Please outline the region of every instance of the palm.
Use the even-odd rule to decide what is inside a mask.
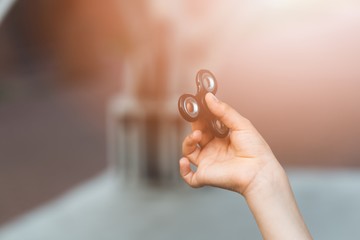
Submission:
[[[264,145],[254,133],[243,131],[233,131],[229,137],[224,139],[214,138],[209,141],[202,149],[197,148],[194,152],[189,155],[190,159],[195,158],[193,161],[197,166],[197,170],[194,176],[201,185],[209,185],[225,187],[225,188],[232,189],[236,188],[245,189],[246,187],[254,177],[256,173],[262,165],[258,160],[264,149]],[[240,184],[240,186],[232,186],[228,184],[232,182],[236,182]]]

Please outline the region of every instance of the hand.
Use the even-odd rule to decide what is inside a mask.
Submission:
[[[223,122],[230,130],[229,136],[225,138],[215,138],[207,128],[206,122],[200,119],[192,124],[193,132],[183,141],[183,153],[184,157],[180,160],[180,173],[186,183],[193,187],[200,187],[205,185],[209,185],[236,191],[245,195],[266,178],[272,178],[274,174],[279,172],[283,169],[278,163],[271,150],[265,141],[249,121],[225,103],[220,102],[213,94],[209,93],[206,96],[206,102],[211,112]],[[193,172],[190,167],[190,163],[196,166],[197,170]]]
[[[180,161],[180,173],[186,183],[193,187],[198,187],[209,185],[239,192],[244,196],[255,218],[264,239],[312,239],[298,208],[286,174],[267,144],[251,123],[226,104],[216,99],[214,95],[209,92],[206,96],[206,102],[211,112],[223,122],[230,130],[229,136],[223,139],[215,138],[207,129],[206,122],[200,119],[192,124],[193,131],[183,142],[183,157]],[[192,162],[197,168],[194,173],[189,166]]]

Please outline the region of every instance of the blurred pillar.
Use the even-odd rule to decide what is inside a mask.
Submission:
[[[169,19],[158,19],[156,15],[152,15],[151,7],[147,1],[119,1],[123,18],[121,23],[122,29],[125,60],[123,72],[124,91],[110,102],[108,114],[108,140],[109,147],[108,154],[111,165],[126,184],[143,184],[149,183],[165,185],[179,183],[178,161],[181,155],[181,144],[184,134],[185,122],[180,119],[177,110],[177,95],[175,91],[178,82],[172,68],[176,58],[172,49],[172,41],[174,37]]]
[[[163,91],[158,94],[151,95],[148,91],[144,91],[148,95],[140,96],[125,92],[113,98],[110,102],[108,110],[108,154],[111,165],[110,166],[115,169],[122,181],[127,184],[142,184],[146,183],[159,184],[175,184],[179,182],[178,160],[181,155],[180,148],[185,126],[183,121],[178,116],[176,99],[165,95],[159,97],[167,91]],[[138,74],[134,74],[134,68],[127,63],[124,67],[124,77],[132,83],[141,82]]]

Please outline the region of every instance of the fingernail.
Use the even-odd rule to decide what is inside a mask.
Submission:
[[[197,133],[198,135],[200,131],[198,130],[194,130],[192,133],[192,137],[196,137]]]
[[[186,161],[185,157],[183,157],[178,161],[181,163],[185,163]]]

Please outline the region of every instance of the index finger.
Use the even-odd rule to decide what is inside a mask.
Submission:
[[[197,130],[197,131],[192,132],[192,134],[188,135],[183,142],[182,149],[183,155],[189,159],[193,164],[198,165],[197,158],[200,152],[200,149],[198,145],[200,143],[201,137],[201,131]]]
[[[208,123],[203,119],[200,118],[200,119],[196,121],[191,123],[192,131],[200,130],[201,132],[201,139],[199,143],[202,146],[206,146],[214,137],[212,132],[210,131]]]

